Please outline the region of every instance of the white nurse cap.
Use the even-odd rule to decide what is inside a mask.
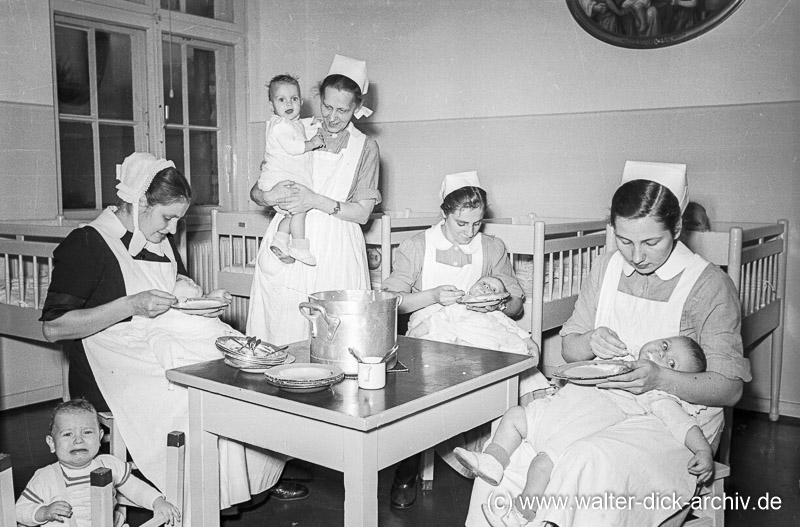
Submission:
[[[128,250],[132,256],[138,255],[148,242],[139,228],[138,214],[139,210],[139,199],[144,196],[157,173],[166,168],[175,168],[174,162],[163,159],[158,159],[150,153],[135,152],[124,159],[122,165],[116,165],[116,176],[119,181],[117,185],[117,196],[126,203],[132,204],[132,211],[134,227],[133,237]],[[157,249],[151,249],[154,253]]]
[[[681,164],[654,162],[629,161],[628,160],[625,165],[622,178],[620,185],[633,180],[648,180],[658,183],[667,188],[675,195],[679,202],[681,212],[682,214],[689,202],[688,189],[688,184],[686,174],[686,164]]]
[[[469,172],[464,172],[446,175],[442,183],[440,194],[442,201],[449,194],[454,191],[464,187],[475,187],[482,188],[476,171],[467,171]]]
[[[366,67],[366,62],[341,55],[336,54],[331,64],[328,75],[338,74],[347,77],[355,82],[359,87],[363,96],[368,92],[369,84]],[[362,105],[354,114],[355,118],[368,117],[374,112]]]

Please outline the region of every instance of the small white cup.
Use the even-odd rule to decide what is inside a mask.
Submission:
[[[384,387],[386,383],[386,363],[379,357],[364,357],[358,364],[358,387],[364,389],[380,389]]]

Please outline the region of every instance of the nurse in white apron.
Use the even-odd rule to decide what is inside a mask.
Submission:
[[[713,446],[722,426],[722,407],[736,403],[742,393],[743,383],[751,380],[749,361],[743,358],[738,297],[734,285],[723,271],[699,257],[678,241],[681,230],[681,214],[689,200],[684,165],[627,162],[622,181],[612,200],[610,219],[619,251],[607,253],[595,264],[577,302],[572,317],[561,329],[563,356],[567,362],[628,355],[627,342],[633,349],[658,336],[679,334],[693,337],[704,349],[708,365],[706,373],[690,374],[662,368],[647,360],[637,360],[635,369],[598,386],[625,390],[638,394],[661,389],[690,403],[709,406],[696,417],[706,437]],[[567,497],[568,503],[551,502],[549,507],[539,507],[533,525],[555,524],[560,527],[632,527],[681,524],[688,510],[670,506],[651,506],[661,497],[689,500],[695,491],[696,482],[686,469],[691,453],[652,415],[634,417],[572,445],[556,463],[544,496]],[[474,486],[466,525],[488,525],[480,506],[486,504],[499,516],[508,505],[507,496],[518,496],[535,452],[529,447],[516,450],[500,486],[492,487],[477,478]],[[625,507],[602,507],[580,506],[578,499],[596,497],[625,497]]]
[[[188,394],[186,388],[170,384],[165,377],[165,365],[178,360],[181,364],[221,358],[214,344],[214,335],[236,332],[217,319],[173,313],[170,306],[178,300],[173,294],[180,264],[167,235],[175,233],[177,222],[187,211],[191,196],[189,184],[171,162],[145,153],[135,153],[126,158],[118,173],[117,194],[124,206],[105,209],[89,226],[74,231],[56,250],[54,272],[43,314],[45,336],[51,341],[68,341],[75,345],[76,358],[86,358],[102,398],[97,404],[110,408],[134,462],[146,477],[162,491],[165,487],[166,437],[173,429],[188,432]],[[250,500],[252,494],[262,493],[274,485],[281,474],[285,459],[220,438],[220,499],[222,508]],[[162,344],[149,338],[165,330],[159,320],[176,316],[193,318],[187,326],[185,320],[176,322],[173,337],[180,340],[192,338],[186,332],[208,336],[191,346],[191,354],[186,354],[168,338]],[[82,395],[81,385],[70,384],[73,395]],[[229,295],[221,290],[212,293],[217,297],[229,300]],[[193,464],[186,460],[187,484]],[[169,357],[157,353],[166,347]],[[191,525],[187,516],[183,525]]]
[[[251,292],[246,333],[277,344],[283,344],[309,339],[308,322],[300,313],[297,305],[308,300],[308,293],[328,290],[351,289],[370,289],[365,244],[361,225],[367,222],[374,206],[381,201],[378,185],[379,153],[377,143],[356,129],[351,122],[351,118],[371,115],[371,111],[361,104],[369,85],[364,61],[336,55],[331,65],[329,73],[320,86],[321,133],[325,141],[325,147],[313,151],[313,189],[288,181],[278,184],[270,191],[262,191],[254,184],[250,196],[258,205],[274,207],[277,213],[268,228],[259,251]],[[317,266],[281,262],[269,248],[282,215],[306,212],[306,237],[317,260]],[[289,198],[278,198],[281,184],[293,193]],[[305,120],[308,135],[316,134],[318,130],[310,128],[310,120]]]
[[[479,308],[469,307],[476,311],[489,311],[502,310],[512,319],[522,312],[524,294],[514,274],[502,240],[482,234],[480,230],[487,206],[486,192],[482,189],[476,171],[447,175],[442,183],[441,192],[443,221],[403,242],[394,255],[392,275],[381,284],[385,290],[402,293],[403,299],[399,307],[399,313],[411,313],[409,324],[410,330],[437,311],[456,303],[477,280],[484,276],[493,276],[501,280],[511,296],[501,304]],[[419,456],[415,456],[404,461],[398,466],[390,495],[392,506],[396,508],[410,507],[416,499],[416,487]],[[479,449],[488,437],[488,428],[469,431],[437,446],[436,450],[453,469],[469,477],[473,476],[453,457],[452,450],[457,446]],[[520,384],[520,394],[547,386],[547,381],[533,368],[529,375],[524,375]]]

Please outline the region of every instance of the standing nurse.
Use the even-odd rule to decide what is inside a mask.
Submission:
[[[313,152],[313,189],[290,181],[279,183],[270,191],[260,191],[256,184],[251,190],[251,199],[260,205],[274,207],[277,213],[267,231],[260,249],[252,287],[246,333],[277,344],[284,344],[308,339],[308,322],[300,313],[297,305],[308,300],[307,294],[320,291],[344,289],[370,289],[364,237],[360,225],[367,222],[374,206],[382,201],[378,188],[379,152],[377,143],[358,130],[351,122],[352,118],[371,115],[371,111],[361,105],[369,86],[365,62],[336,54],[327,76],[320,85],[321,132],[326,146]],[[306,236],[311,242],[311,252],[318,258],[316,267],[281,263],[269,248],[282,216],[306,212]],[[282,185],[292,193],[288,198],[277,198],[273,191]],[[305,120],[307,137],[318,133],[311,129],[310,120]]]

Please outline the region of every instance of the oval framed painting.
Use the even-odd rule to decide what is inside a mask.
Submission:
[[[687,41],[704,33],[717,26],[727,18],[742,4],[744,0],[565,0],[573,17],[582,28],[599,40],[615,45],[628,48],[655,48],[668,46]]]

